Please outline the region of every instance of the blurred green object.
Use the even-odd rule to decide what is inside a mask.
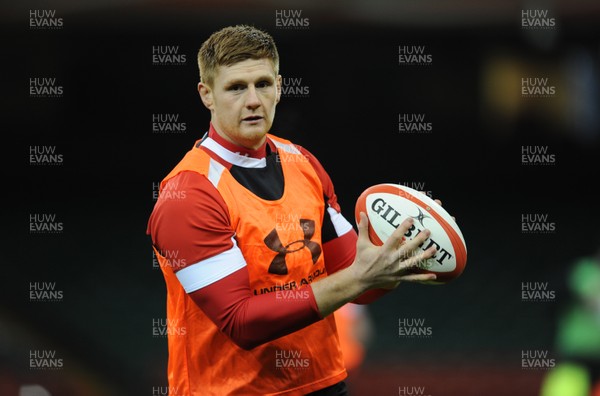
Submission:
[[[560,363],[550,370],[546,376],[542,385],[540,396],[589,396],[590,389],[591,385],[588,371],[586,367],[575,363]]]
[[[541,387],[540,396],[589,396],[593,386],[600,379],[591,377],[591,367],[600,364],[600,260],[593,257],[584,257],[575,262],[569,272],[566,280],[570,295],[557,320],[556,347],[559,358],[559,363],[547,373]]]
[[[567,280],[569,289],[572,294],[572,300],[558,318],[557,335],[556,343],[559,354],[568,359],[573,358],[577,359],[596,360],[600,361],[600,262],[592,258],[583,258],[576,262],[571,270]]]
[[[584,258],[577,262],[576,262],[569,276],[568,283],[569,288],[574,295],[584,299],[600,299],[600,262],[593,258]]]
[[[599,378],[591,378],[590,365],[600,364],[600,260],[596,257],[584,257],[574,262],[568,274],[567,284],[570,294],[564,308],[557,319],[556,346],[560,362],[546,374],[540,392],[540,396],[590,396],[593,385]]]
[[[558,353],[562,356],[569,358],[582,358],[592,360],[600,360],[600,320],[596,317],[591,316],[588,310],[580,306],[573,306],[559,320],[557,338],[557,343]]]

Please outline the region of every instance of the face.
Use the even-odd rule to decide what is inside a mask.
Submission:
[[[256,149],[264,142],[273,122],[276,106],[280,99],[281,89],[281,76],[276,75],[272,61],[266,58],[257,60],[250,59],[228,66],[219,66],[215,77],[210,87],[205,83],[198,83],[198,89],[203,103],[211,112],[211,122],[218,133],[228,141],[247,148]]]

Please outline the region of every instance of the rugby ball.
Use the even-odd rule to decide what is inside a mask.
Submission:
[[[367,188],[357,199],[355,207],[355,217],[357,225],[360,220],[360,212],[365,212],[369,220],[368,230],[370,239],[374,245],[381,246],[401,223],[408,218],[414,218],[413,226],[403,235],[407,240],[411,240],[423,230],[427,229],[431,232],[430,236],[418,249],[426,250],[431,246],[435,246],[437,251],[434,256],[422,262],[412,272],[419,273],[433,273],[437,276],[436,280],[423,283],[440,284],[445,284],[461,275],[465,268],[467,257],[467,249],[463,235],[459,227],[450,214],[435,201],[425,194],[409,187],[398,184],[379,184]]]

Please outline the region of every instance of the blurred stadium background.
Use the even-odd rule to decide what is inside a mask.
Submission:
[[[440,198],[462,227],[470,255],[463,277],[443,287],[405,285],[367,308],[373,327],[364,359],[348,380],[354,395],[588,395],[600,376],[599,227],[600,211],[593,188],[598,184],[600,147],[600,3],[591,0],[531,1],[255,1],[60,1],[4,2],[0,7],[2,51],[4,196],[2,238],[5,242],[0,305],[0,395],[166,395],[167,340],[158,333],[165,316],[165,286],[144,230],[154,203],[155,185],[207,129],[209,118],[197,95],[196,51],[211,32],[228,24],[248,23],[269,31],[276,38],[281,58],[281,73],[302,95],[283,95],[273,132],[308,147],[321,161],[334,181],[344,214],[352,220],[354,201],[366,186],[383,182],[406,183]],[[52,214],[64,227],[61,233],[30,233],[31,214]],[[31,78],[55,78],[53,87],[63,87],[60,97],[33,97],[30,92]],[[185,132],[153,133],[153,116],[169,114],[185,124]],[[54,148],[63,158],[60,164],[31,165],[31,147]],[[401,133],[399,117],[421,115],[431,127],[431,133]],[[419,65],[398,64],[400,47],[421,48],[431,60]],[[412,338],[399,336],[400,319],[420,320],[430,337]],[[61,293],[57,301],[31,301],[30,288],[36,284],[51,284]],[[525,78],[545,78],[542,88],[554,88],[545,98],[521,95]],[[58,369],[31,368],[30,358],[41,352],[62,360]],[[152,60],[154,48],[175,49],[181,62],[158,64]],[[30,27],[31,12],[37,18],[62,18],[62,26],[52,29]],[[526,285],[546,286],[546,298],[523,298]],[[303,27],[284,29],[277,20],[292,15],[305,20]],[[523,25],[523,12],[530,19],[555,22],[546,29]],[[527,164],[522,154],[544,149],[547,155]],[[549,232],[523,233],[524,223],[549,227]],[[541,367],[525,367],[522,357],[532,357]],[[531,9],[545,14],[526,14]]]

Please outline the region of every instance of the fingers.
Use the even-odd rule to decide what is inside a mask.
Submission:
[[[411,227],[413,226],[414,220],[413,218],[408,218],[402,222],[390,236],[386,242],[384,243],[383,247],[389,251],[390,250],[397,249],[400,244],[406,240],[404,236]]]
[[[441,206],[442,206],[442,201],[438,199],[434,199],[435,202]],[[452,218],[455,223],[456,221],[456,220],[455,216],[451,216],[451,218]]]
[[[415,282],[432,280],[436,279],[435,274],[417,274],[413,273],[413,269],[421,266],[436,254],[436,250],[434,246],[429,247],[425,252],[421,248],[426,240],[430,237],[430,231],[426,229],[420,232],[408,241],[405,237],[409,230],[414,231],[414,219],[408,218],[399,225],[381,247],[379,253],[380,257],[385,257],[386,267],[384,271],[391,277],[392,281],[385,285],[391,288],[395,288],[400,281],[406,281]],[[372,245],[369,235],[369,219],[365,212],[359,212],[358,237],[363,244],[368,240],[368,245]]]
[[[406,240],[405,235],[408,231],[414,229],[413,222],[414,224],[414,218],[408,218],[402,222],[390,236],[383,246],[388,252],[393,250],[397,250]],[[428,238],[430,234],[430,230],[424,230],[407,243],[407,247],[408,251],[413,249],[422,243]]]
[[[435,202],[441,206],[442,206],[442,201],[438,199],[434,199]],[[455,216],[451,216],[451,218],[452,218],[455,223],[456,221],[456,220]]]
[[[398,253],[400,257],[399,261],[398,270],[400,273],[407,272],[414,268],[419,267],[435,255],[436,251],[435,247],[431,247],[424,251],[416,250],[418,248],[418,244],[411,247],[407,245],[400,248]],[[401,252],[404,248],[408,249],[404,252]],[[413,239],[410,243],[414,242]]]
[[[403,221],[383,245],[383,248],[393,257],[394,261],[399,263],[398,271],[405,272],[416,266],[435,255],[436,251],[434,245],[424,251],[419,248],[430,237],[430,231],[426,229],[422,231],[410,240],[406,240],[404,234],[413,227],[414,219],[410,218]]]
[[[400,278],[401,281],[406,282],[419,282],[432,281],[436,279],[437,278],[435,274],[408,274],[410,275],[405,275]]]
[[[435,202],[441,206],[443,206],[442,203],[442,201],[438,199],[434,199]],[[456,218],[453,216],[451,216],[454,221],[456,222]],[[419,191],[422,193],[427,194],[423,191]]]
[[[434,199],[435,202],[441,206],[442,206],[442,204],[441,200],[438,199]],[[429,194],[425,191],[418,191],[421,193],[429,197]]]
[[[441,206],[442,206],[442,204],[441,200],[437,199],[434,199],[435,202]],[[425,195],[429,196],[426,191],[418,191],[421,193]]]

